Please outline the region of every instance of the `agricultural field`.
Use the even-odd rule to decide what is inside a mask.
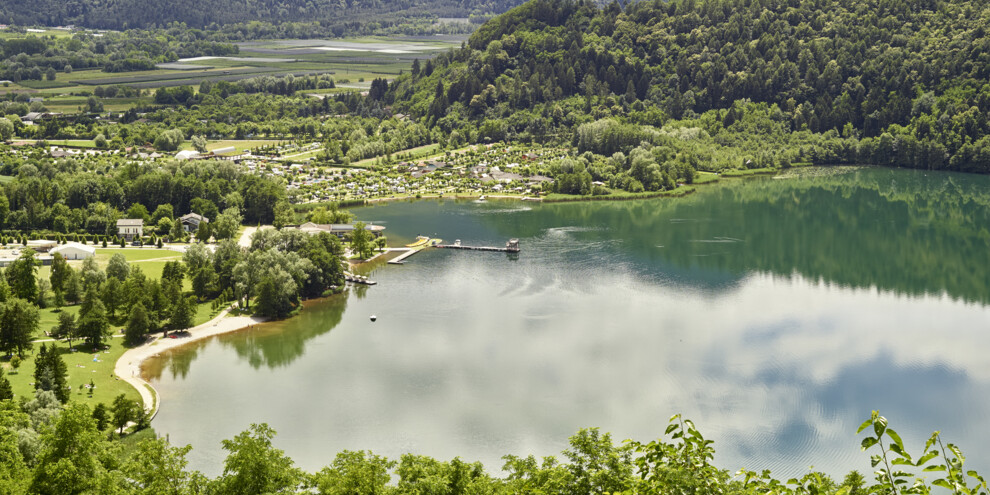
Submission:
[[[28,29],[26,34],[15,31],[5,30],[0,31],[0,39],[16,38],[20,38],[26,35],[43,36],[52,36],[58,38],[62,38],[71,37],[79,31],[71,31],[67,29],[47,28],[43,29]]]
[[[197,71],[180,71],[164,74],[145,74],[126,76],[117,76],[107,73],[107,77],[78,79],[70,81],[77,84],[92,85],[123,85],[134,86],[138,83],[178,80],[182,79],[205,78],[220,75],[233,75],[250,74],[254,75],[258,73],[269,72],[267,68],[251,67],[244,67],[235,69],[217,69]]]
[[[331,40],[271,40],[237,43],[240,51],[236,56],[207,56],[182,59],[175,62],[159,64],[155,70],[109,73],[93,69],[77,70],[70,73],[59,72],[54,80],[26,80],[19,83],[8,83],[0,88],[0,93],[23,93],[45,98],[44,105],[49,112],[73,113],[83,111],[96,86],[126,86],[141,90],[140,97],[124,98],[101,98],[105,111],[118,112],[153,102],[152,96],[158,87],[191,86],[197,88],[204,81],[235,81],[267,75],[271,76],[333,74],[337,88],[302,90],[300,94],[319,96],[367,90],[375,78],[391,78],[410,69],[414,60],[424,60],[459,46],[467,38],[460,36],[432,37],[365,37]],[[67,35],[66,31],[52,30],[50,34]]]

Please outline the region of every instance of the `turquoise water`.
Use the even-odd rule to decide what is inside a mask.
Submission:
[[[621,439],[648,440],[660,436],[670,415],[683,412],[715,443],[717,464],[725,468],[771,469],[780,478],[803,473],[812,465],[839,478],[852,468],[871,473],[868,454],[860,453],[856,427],[878,408],[916,452],[934,429],[962,447],[974,468],[990,468],[990,430],[983,418],[990,409],[990,371],[985,355],[990,346],[990,181],[989,177],[893,170],[808,169],[780,178],[760,178],[702,187],[692,197],[643,201],[548,204],[511,202],[431,201],[393,203],[354,210],[360,219],[385,225],[391,245],[410,242],[419,234],[483,245],[502,245],[510,236],[521,239],[520,255],[446,250],[421,251],[402,266],[375,264],[365,270],[379,285],[310,304],[298,317],[194,344],[150,363],[146,371],[162,395],[162,409],[152,426],[178,444],[192,443],[191,466],[213,475],[222,470],[221,439],[230,438],[253,422],[269,422],[279,433],[275,443],[306,469],[317,470],[342,449],[369,449],[396,459],[403,452],[480,461],[497,473],[504,454],[558,455],[578,428],[597,426]]]

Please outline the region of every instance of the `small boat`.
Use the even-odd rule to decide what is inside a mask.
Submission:
[[[375,315],[371,315],[370,317],[370,321],[375,322],[377,320],[377,316]]]

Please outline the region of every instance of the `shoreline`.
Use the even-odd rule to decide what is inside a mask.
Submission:
[[[118,359],[114,368],[114,374],[137,390],[144,404],[144,410],[151,413],[151,420],[156,416],[160,406],[159,394],[152,384],[144,379],[141,372],[142,364],[148,359],[157,356],[163,352],[172,350],[182,346],[218,335],[249,328],[253,325],[267,321],[267,318],[252,316],[228,316],[232,306],[225,309],[212,319],[200,325],[173,334],[177,338],[165,338],[157,337],[139,346],[126,350]]]
[[[156,416],[160,406],[159,392],[142,376],[141,365],[148,359],[170,350],[218,335],[245,329],[268,320],[262,317],[248,316],[227,316],[234,306],[230,306],[211,320],[177,334],[176,338],[156,338],[137,347],[126,350],[117,361],[113,373],[136,389],[144,402],[144,409],[152,413],[151,420]],[[553,203],[592,201],[620,201],[638,199],[651,199],[659,197],[684,197],[696,191],[694,186],[718,183],[718,179],[668,191],[661,191],[645,194],[615,197],[611,195],[597,196],[575,196],[571,198],[554,198],[507,195],[493,195],[471,194],[447,196],[439,195],[375,198],[363,200],[365,205],[395,201],[453,199],[477,199],[483,196],[487,198]],[[348,260],[349,268],[368,263],[386,255],[397,248],[387,248],[366,260]],[[239,239],[241,244],[249,233],[250,226]],[[766,173],[760,173],[728,178],[743,178]]]

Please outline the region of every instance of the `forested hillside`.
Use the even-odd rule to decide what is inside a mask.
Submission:
[[[150,0],[38,0],[11,0],[0,5],[0,23],[24,25],[76,25],[95,28],[114,29],[144,28],[154,26],[163,27],[172,22],[181,22],[193,27],[262,21],[276,24],[284,22],[317,21],[325,28],[349,22],[377,23],[393,21],[400,18],[411,18],[427,16],[456,17],[502,12],[522,2],[515,0],[430,0],[426,1],[396,0],[213,0],[206,1],[172,0],[165,2]]]
[[[756,144],[752,166],[780,165],[780,160],[879,164],[921,168],[990,172],[990,143],[987,114],[990,109],[990,40],[986,32],[990,11],[986,2],[971,0],[930,1],[844,0],[656,0],[599,8],[589,1],[534,0],[486,23],[471,38],[468,47],[438,59],[393,84],[388,99],[401,109],[425,117],[446,131],[473,129],[480,138],[571,136],[582,149],[607,155],[653,139],[656,132],[640,127],[643,123],[658,127],[675,119],[704,132],[722,145],[763,134],[772,136],[769,146]],[[580,125],[612,117],[595,128]]]

